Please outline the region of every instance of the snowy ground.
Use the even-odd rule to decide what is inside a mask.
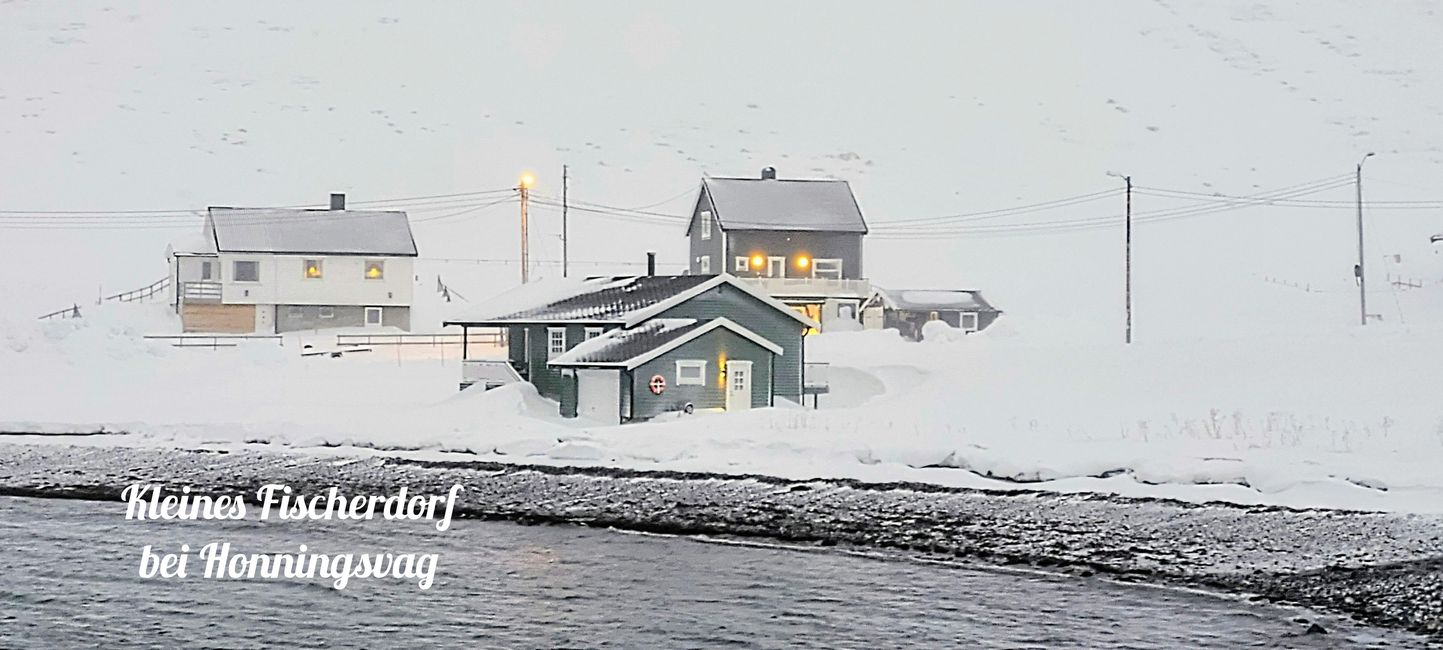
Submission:
[[[300,358],[298,339],[218,350],[177,349],[137,338],[174,325],[163,305],[105,307],[78,321],[12,323],[3,330],[0,348],[0,430],[23,432],[113,431],[129,434],[88,438],[85,444],[342,446],[346,453],[399,453],[430,458],[453,453],[512,462],[762,474],[793,478],[847,477],[873,481],[913,480],[956,486],[1010,489],[1018,487],[1310,507],[1443,512],[1443,408],[1438,405],[1443,334],[1428,328],[1341,329],[1327,338],[1266,334],[1142,343],[1131,346],[1039,343],[1007,319],[979,336],[942,332],[926,343],[907,343],[890,331],[825,334],[809,340],[809,359],[830,362],[834,393],[822,398],[822,409],[774,408],[739,414],[700,414],[620,427],[558,418],[555,406],[526,386],[456,393],[459,371],[455,348],[384,348],[340,358]],[[1441,297],[1421,290],[1413,298],[1423,305]],[[329,333],[303,335],[320,349]]]

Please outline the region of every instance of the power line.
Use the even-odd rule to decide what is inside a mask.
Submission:
[[[0,215],[20,215],[55,216],[78,215],[189,215],[195,213],[198,209],[168,209],[138,210],[130,209],[128,210],[0,210]],[[459,193],[378,199],[352,202],[356,205],[366,205],[411,202],[422,202],[433,199],[441,199],[461,197],[477,197],[484,195],[513,191],[512,187]],[[264,209],[268,207],[275,209],[297,209],[325,207],[312,203],[280,206],[263,206],[255,209]]]

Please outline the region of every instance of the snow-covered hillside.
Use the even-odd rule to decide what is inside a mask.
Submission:
[[[9,2],[0,6],[0,147],[15,154],[0,159],[0,210],[191,210],[210,205],[315,205],[330,191],[347,191],[353,202],[510,187],[523,169],[539,174],[538,194],[558,195],[561,165],[571,167],[573,199],[668,214],[682,213],[700,174],[749,174],[773,164],[786,176],[834,176],[851,180],[875,232],[866,245],[869,274],[886,286],[977,286],[1036,332],[1099,340],[1117,337],[1121,318],[1121,196],[1114,194],[1037,212],[978,215],[959,221],[903,221],[1007,208],[1121,188],[1108,171],[1132,175],[1139,187],[1248,196],[1327,178],[1327,190],[1295,198],[1325,203],[1196,214],[1169,209],[1221,207],[1213,198],[1138,192],[1135,264],[1139,339],[1194,330],[1213,313],[1244,329],[1266,319],[1292,330],[1320,322],[1271,309],[1248,290],[1265,278],[1341,291],[1348,289],[1356,246],[1348,175],[1363,152],[1379,152],[1367,166],[1368,196],[1377,201],[1438,200],[1443,151],[1443,12],[1433,2],[1175,2],[1132,0],[1102,5],[1057,0],[1043,3],[931,2],[857,4],[737,2],[723,10],[686,3],[310,3],[293,5]],[[7,272],[0,296],[7,309],[38,314],[105,291],[137,288],[162,275],[163,245],[199,222],[186,215],[58,215],[5,213],[0,248]],[[516,216],[512,203],[455,214],[487,201],[410,203],[423,256],[472,279],[461,289],[485,296],[516,282]],[[659,250],[664,269],[683,263],[682,227],[662,217],[572,212],[571,251],[579,272],[636,270],[646,249]],[[1443,274],[1426,236],[1443,229],[1443,209],[1383,209],[1370,212],[1370,260],[1377,312],[1394,319],[1385,272],[1436,282]],[[537,204],[532,230],[539,275],[557,273],[559,211]],[[1078,231],[1026,224],[1095,219]],[[1342,304],[1322,320],[1347,322],[1352,313]],[[1385,270],[1384,254],[1402,261]]]

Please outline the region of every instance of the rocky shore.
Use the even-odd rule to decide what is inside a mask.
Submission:
[[[1201,587],[1342,614],[1372,625],[1411,630],[1443,643],[1443,517],[1194,504],[1100,496],[966,490],[911,484],[871,484],[826,480],[799,482],[771,478],[512,465],[486,462],[425,462],[391,458],[358,458],[251,451],[201,451],[0,443],[0,494],[114,500],[126,485],[139,482],[220,492],[252,491],[264,483],[283,482],[301,491],[340,486],[356,492],[383,492],[404,485],[413,490],[439,492],[457,482],[464,486],[459,515],[537,523],[566,523],[678,534],[753,537],[822,545],[851,545],[961,558],[999,565],[1026,565],[1118,579]]]

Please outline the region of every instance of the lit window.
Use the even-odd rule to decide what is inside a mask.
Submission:
[[[589,340],[601,336],[603,332],[603,328],[597,327],[587,327],[585,330],[585,340]]]
[[[708,274],[711,272],[710,265],[710,255],[704,255],[699,258],[699,274]]]
[[[365,268],[364,275],[366,279],[373,279],[378,280],[384,278],[384,262],[377,260],[368,260],[365,264]]]
[[[748,258],[744,256],[739,256],[735,258],[735,271],[740,272],[745,272],[749,270],[749,265]]]
[[[316,259],[303,260],[303,273],[305,278],[310,279],[320,279],[322,275],[321,261]]]
[[[692,385],[705,386],[706,366],[706,361],[702,360],[678,360],[676,363],[676,385]]]
[[[334,307],[328,306],[323,306],[319,308],[319,317],[323,319],[331,319],[335,317],[335,312]]]
[[[239,282],[259,282],[259,277],[258,262],[254,261],[242,261],[238,260],[233,263],[233,280]]]
[[[709,211],[700,211],[701,227],[701,239],[706,240],[711,239],[712,233],[712,213]]]
[[[554,358],[560,355],[566,351],[566,332],[564,328],[548,328],[548,359]]]

